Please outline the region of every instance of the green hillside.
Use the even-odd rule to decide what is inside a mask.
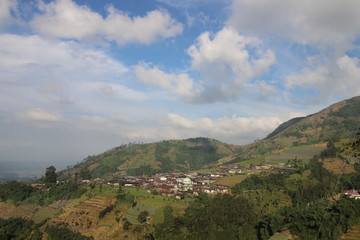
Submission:
[[[172,140],[146,144],[131,144],[123,145],[107,151],[99,155],[87,157],[82,163],[78,164],[72,168],[65,171],[61,172],[62,177],[71,176],[85,168],[89,170],[92,177],[106,177],[111,178],[118,175],[135,175],[152,174],[161,172],[182,171],[193,170],[203,168],[217,163],[218,160],[237,152],[236,148],[213,139],[205,138],[193,138],[185,140]]]
[[[354,138],[356,133],[360,126],[360,96],[336,103],[321,111],[303,118],[297,118],[289,120],[281,125],[271,133],[264,140],[241,147],[242,151],[235,157],[238,159],[244,160],[256,158],[262,155],[275,151],[303,145],[311,145],[326,142],[330,140],[336,140]]]

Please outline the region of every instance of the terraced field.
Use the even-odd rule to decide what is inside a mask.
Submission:
[[[338,239],[340,240],[356,240],[360,239],[360,224],[357,225],[351,229],[345,234]]]
[[[265,162],[268,164],[274,164],[272,165],[284,163],[285,164],[289,160],[296,159],[294,158],[300,159],[304,161],[304,163],[308,162],[313,156],[318,155],[322,152],[321,151],[325,149],[325,145],[304,145],[306,146],[302,146],[294,147],[274,152],[270,155],[265,158]]]
[[[354,167],[346,163],[340,159],[338,158],[327,158],[323,160],[323,164],[324,168],[325,168],[331,172],[332,172],[335,174],[347,174],[354,173],[355,171]]]
[[[57,217],[51,219],[50,224],[58,224],[60,225],[65,224],[72,229],[80,232],[84,235],[88,236],[92,236],[96,239],[107,239],[102,237],[105,237],[104,232],[107,233],[111,230],[111,226],[107,226],[100,224],[99,213],[103,210],[108,206],[114,204],[116,200],[114,198],[102,197],[97,197],[81,202],[78,206],[74,207],[63,207],[64,213]],[[103,236],[99,236],[102,234]]]

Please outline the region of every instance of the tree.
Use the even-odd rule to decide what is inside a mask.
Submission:
[[[56,172],[56,168],[53,166],[49,166],[51,167],[46,168],[45,178],[44,181],[46,185],[56,184],[57,176]]]
[[[80,178],[86,180],[91,179],[91,175],[89,169],[87,168],[82,168],[80,171]]]
[[[123,225],[123,229],[126,231],[130,229],[129,228],[133,225],[127,220],[126,220]]]
[[[344,144],[344,146],[342,150],[342,154],[343,153],[346,155],[351,156],[356,158],[360,158],[360,127],[356,135],[356,139],[353,140],[348,142],[349,143]]]
[[[140,212],[137,218],[140,223],[143,223],[147,221],[147,216],[148,218],[149,214],[147,211],[144,211]]]

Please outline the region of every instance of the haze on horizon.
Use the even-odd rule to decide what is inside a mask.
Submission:
[[[313,113],[331,104],[360,94],[360,14],[360,1],[352,0],[317,1],[275,0],[256,1],[252,0],[116,0],[97,1],[93,0],[1,0],[0,8],[0,161],[45,162],[61,168],[75,163],[88,156],[128,142],[149,142],[167,139],[181,139],[200,136],[213,138],[227,143],[244,144],[263,138],[280,124],[288,119]]]

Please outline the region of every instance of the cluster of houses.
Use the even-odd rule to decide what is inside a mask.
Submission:
[[[121,184],[128,187],[133,187],[145,189],[152,193],[159,194],[164,196],[180,198],[182,196],[190,194],[198,195],[201,192],[210,194],[223,193],[229,192],[229,187],[227,186],[216,184],[214,183],[217,179],[237,174],[241,174],[252,173],[256,171],[265,170],[277,172],[282,171],[286,171],[286,169],[282,169],[274,168],[268,165],[248,168],[236,165],[232,165],[228,166],[221,166],[218,171],[211,173],[198,173],[194,172],[186,173],[177,172],[161,173],[150,176],[125,176],[117,180],[111,180],[107,181],[100,178],[89,180],[83,180],[78,184],[101,183],[106,183],[113,186],[118,186]]]
[[[289,168],[276,168],[269,165],[264,165],[249,167],[248,168],[237,165],[229,165],[225,166],[220,166],[218,170],[212,173],[199,173],[195,172],[185,173],[177,172],[161,173],[150,176],[124,176],[121,178],[111,180],[107,180],[102,178],[96,178],[88,180],[79,180],[76,182],[80,185],[95,184],[93,183],[102,184],[107,184],[115,187],[120,186],[133,187],[147,189],[149,193],[158,194],[164,196],[179,198],[183,197],[185,195],[197,195],[201,192],[210,194],[223,193],[229,192],[229,187],[224,185],[215,184],[216,180],[225,177],[237,174],[251,174],[258,171],[268,171],[280,173],[285,173],[292,170]],[[347,190],[340,195],[343,197],[347,197],[355,199],[360,199],[360,190]],[[45,184],[31,184],[31,186],[40,189],[45,189]],[[59,185],[66,182],[62,181],[57,183]]]

